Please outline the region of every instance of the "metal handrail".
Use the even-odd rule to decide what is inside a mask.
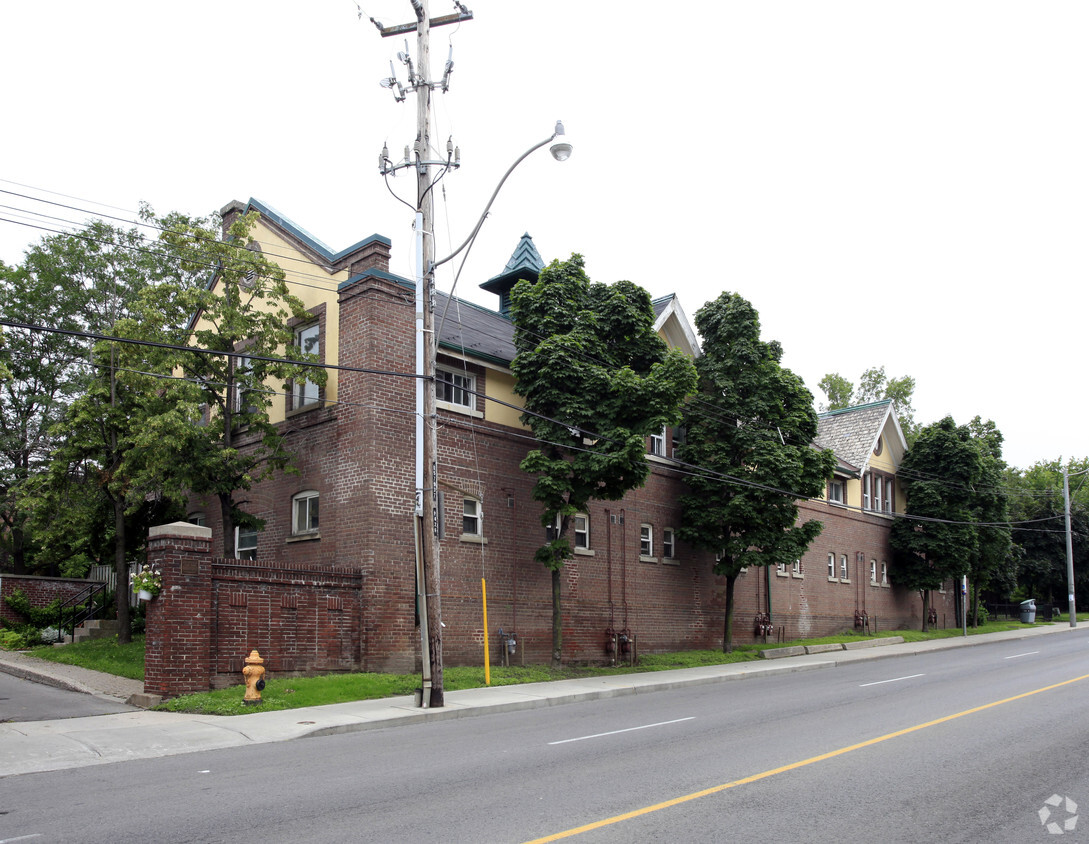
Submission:
[[[105,594],[107,583],[95,582],[89,584],[81,590],[64,601],[58,606],[57,623],[57,642],[63,642],[66,633],[74,639],[75,628],[89,619],[93,619],[99,608],[94,604],[94,597]]]

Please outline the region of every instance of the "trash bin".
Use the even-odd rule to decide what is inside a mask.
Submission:
[[[1022,623],[1035,623],[1036,611],[1035,599],[1029,599],[1020,603],[1020,614]]]

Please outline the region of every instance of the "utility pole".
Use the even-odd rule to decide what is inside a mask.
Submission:
[[[1066,538],[1066,554],[1067,570],[1069,627],[1077,627],[1075,599],[1072,541],[1071,511],[1069,488],[1069,472],[1064,468],[1063,473],[1063,485]]]
[[[417,170],[417,199],[415,219],[416,267],[416,354],[417,358],[415,531],[417,555],[417,592],[421,615],[422,707],[444,706],[441,601],[441,577],[439,561],[439,499],[438,492],[435,365],[437,342],[434,327],[434,228],[431,166],[457,167],[452,146],[448,144],[446,161],[431,161],[430,114],[431,91],[435,87],[448,88],[453,62],[448,59],[441,82],[430,81],[430,27],[472,19],[472,12],[457,2],[458,13],[431,20],[427,0],[410,0],[417,23],[386,27],[374,21],[383,37],[417,31],[417,61],[415,69],[407,51],[398,55],[409,71],[408,86],[401,86],[391,65],[391,76],[381,82],[402,102],[407,89],[417,96],[417,134],[411,157],[406,146],[405,161],[394,165],[384,147],[380,160],[380,170],[384,176],[411,165]]]

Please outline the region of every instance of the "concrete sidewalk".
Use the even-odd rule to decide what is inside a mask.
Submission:
[[[0,777],[271,742],[540,707],[669,689],[692,684],[704,684],[829,668],[857,661],[914,654],[1073,631],[1067,622],[991,634],[793,656],[780,659],[715,666],[446,692],[444,708],[420,709],[411,696],[233,716],[209,716],[139,710],[117,714],[61,720],[0,724]],[[0,651],[0,671],[121,701],[143,687],[139,682],[41,660],[21,654]]]

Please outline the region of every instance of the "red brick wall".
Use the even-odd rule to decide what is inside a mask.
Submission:
[[[6,598],[19,590],[27,596],[31,606],[44,609],[57,599],[66,600],[77,595],[88,587],[92,581],[81,579],[44,577],[25,575],[3,574],[0,578],[0,618],[15,623],[24,623],[28,621],[8,606]]]
[[[362,573],[358,570],[312,564],[275,564],[245,560],[214,560],[210,554],[210,529],[186,524],[174,524],[152,529],[149,545],[149,564],[162,571],[163,589],[148,606],[145,657],[145,691],[167,697],[241,684],[244,658],[256,648],[265,660],[266,677],[361,670]]]

